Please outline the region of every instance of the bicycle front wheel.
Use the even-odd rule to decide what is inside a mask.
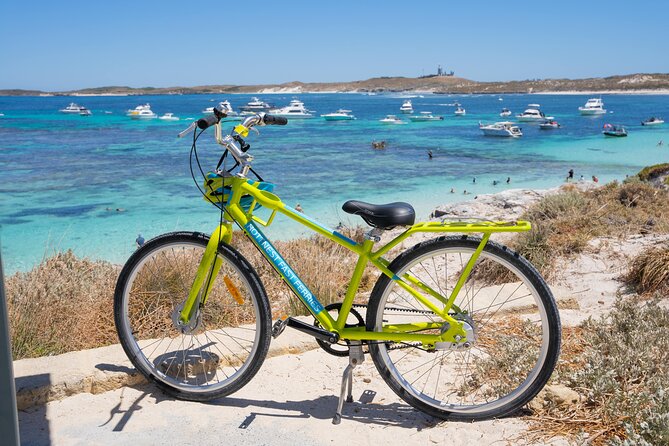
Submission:
[[[556,364],[560,347],[560,326],[557,308],[549,288],[534,267],[525,259],[507,248],[492,242],[488,242],[454,303],[460,309],[449,314],[464,323],[467,330],[468,345],[455,346],[441,345],[430,348],[414,343],[370,343],[370,353],[379,372],[390,387],[405,401],[423,411],[439,418],[462,421],[470,421],[501,417],[515,412],[532,399],[547,382]],[[459,277],[479,244],[480,239],[468,237],[440,237],[417,245],[397,257],[389,267],[398,277],[408,273],[443,296],[449,297]],[[380,277],[372,292],[367,315],[367,331],[381,331],[384,325],[430,322],[431,326],[444,321],[385,275]],[[438,308],[444,304],[426,295]],[[420,332],[439,334],[440,329]]]
[[[244,257],[228,245],[221,243],[218,252],[221,268],[213,282],[206,303],[200,305],[196,315],[186,327],[178,319],[181,308],[189,293],[208,242],[207,235],[195,233],[172,233],[160,236],[148,242],[134,253],[123,268],[116,285],[114,305],[116,326],[120,341],[130,360],[140,372],[164,390],[178,398],[196,401],[203,401],[227,395],[243,387],[255,374],[263,362],[269,348],[271,319],[269,304],[263,287],[256,273]]]

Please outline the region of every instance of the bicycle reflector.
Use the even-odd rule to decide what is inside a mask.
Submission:
[[[231,196],[231,183],[232,177],[227,176],[225,177],[213,172],[208,172],[204,180],[203,188],[205,193],[204,197],[205,201],[209,202],[220,208],[229,204]],[[256,187],[261,190],[272,192],[274,188],[274,184],[268,182],[248,180],[248,183]],[[254,200],[252,196],[248,194],[244,194],[240,200],[240,206],[245,212],[249,211]],[[256,210],[262,206],[256,203],[253,210]]]

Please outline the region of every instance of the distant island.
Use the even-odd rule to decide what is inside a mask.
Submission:
[[[559,94],[580,93],[655,93],[669,94],[669,73],[642,74],[638,73],[598,78],[574,79],[541,79],[499,82],[482,82],[470,80],[452,75],[433,75],[416,78],[400,77],[380,77],[359,81],[323,83],[306,83],[297,81],[280,84],[252,85],[204,85],[206,86],[157,88],[151,87],[135,88],[124,86],[110,86],[58,92],[48,92],[36,90],[6,89],[0,91],[0,96],[65,96],[108,95],[158,95],[181,94],[225,94],[236,93],[259,94],[282,93],[339,93],[348,93],[423,92],[439,94],[500,94],[555,93]]]

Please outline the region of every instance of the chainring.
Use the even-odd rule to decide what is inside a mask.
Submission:
[[[349,349],[348,345],[337,343],[339,344],[333,344],[320,340],[316,339],[316,341],[321,348],[328,353],[334,356],[341,357],[345,357],[349,355]],[[345,328],[360,327],[365,327],[365,323],[364,320],[359,312],[353,308],[351,308],[349,314],[354,316],[357,320],[357,324],[345,324]],[[340,310],[343,303],[333,303],[324,307],[326,311]],[[314,324],[316,327],[320,327],[318,320],[314,320]]]

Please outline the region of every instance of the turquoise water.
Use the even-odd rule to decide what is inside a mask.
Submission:
[[[398,114],[405,95],[307,94],[300,95],[266,95],[261,98],[282,106],[295,96],[320,114],[342,108],[351,109],[359,120],[346,122],[326,122],[320,118],[291,122],[285,127],[260,128],[261,136],[249,136],[257,172],[277,185],[275,190],[289,206],[299,202],[307,214],[330,226],[359,223],[358,219],[342,212],[340,207],[347,198],[372,202],[409,201],[423,219],[439,204],[472,198],[478,194],[513,188],[545,188],[562,184],[569,169],[574,169],[576,178],[597,175],[601,182],[625,178],[646,165],[669,161],[669,147],[656,145],[660,139],[669,143],[669,124],[656,128],[643,128],[638,123],[651,115],[669,117],[668,96],[603,95],[606,108],[613,112],[604,117],[581,117],[576,110],[588,96],[528,95],[503,95],[503,101],[491,95],[427,95],[411,98],[415,110],[444,114],[444,121],[391,126],[377,122],[387,114]],[[149,101],[156,113],[174,112],[176,116],[198,118],[201,110],[227,98],[235,108],[248,102],[252,95],[193,95],[185,96],[83,97],[0,97],[0,180],[0,235],[6,272],[26,270],[55,250],[73,249],[77,254],[121,263],[132,253],[138,232],[147,238],[172,230],[211,231],[218,217],[216,209],[203,201],[191,180],[188,164],[189,142],[175,137],[189,122],[134,121],[124,115],[125,110]],[[524,135],[520,140],[483,137],[476,123],[503,120],[497,115],[503,106],[522,113],[528,103],[537,103],[564,126],[561,130],[543,131],[533,124],[521,123]],[[210,133],[200,138],[199,151],[206,167],[213,167],[221,154]],[[266,233],[274,239],[291,238],[303,233],[289,221],[279,220]],[[627,125],[630,135],[626,138],[605,138],[599,133],[604,122]],[[57,112],[73,100],[94,112],[90,117],[64,115]],[[466,117],[453,117],[454,101],[459,101],[467,110]],[[387,140],[387,150],[377,151],[370,147],[373,140]]]

